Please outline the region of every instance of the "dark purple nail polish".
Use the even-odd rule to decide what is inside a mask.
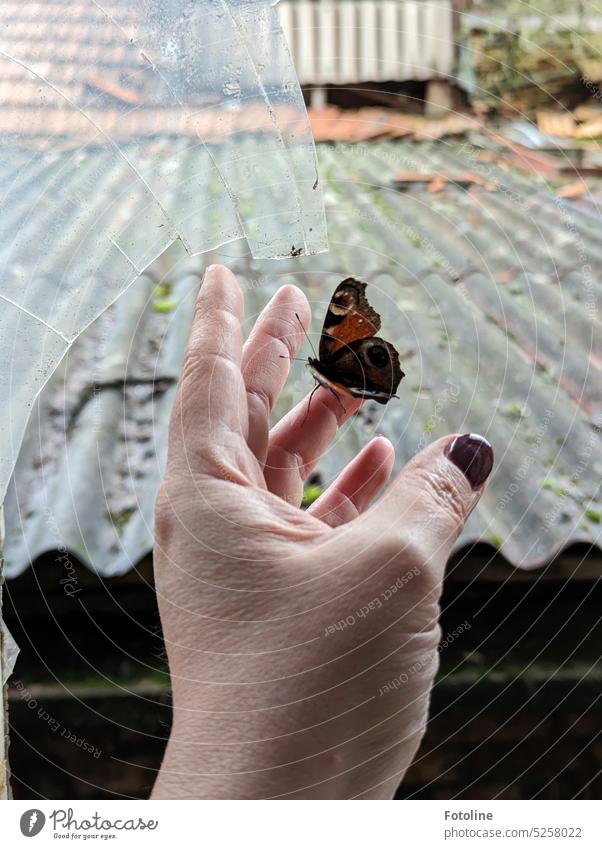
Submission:
[[[477,434],[465,434],[456,438],[449,446],[446,452],[448,457],[465,475],[473,489],[478,489],[487,479],[492,469],[494,457],[491,444],[483,437]]]

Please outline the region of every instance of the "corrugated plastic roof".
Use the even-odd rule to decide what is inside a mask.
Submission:
[[[457,545],[481,539],[500,549],[510,562],[524,569],[540,565],[571,542],[599,542],[602,528],[600,427],[602,423],[602,339],[598,306],[602,265],[601,221],[594,195],[579,201],[560,200],[542,177],[511,168],[507,151],[483,135],[480,148],[464,142],[389,142],[319,146],[331,245],[329,254],[274,262],[250,260],[242,243],[233,243],[220,253],[192,259],[174,246],[83,334],[44,390],[33,413],[6,504],[6,575],[15,576],[43,551],[66,549],[102,575],[123,574],[152,548],[153,501],[165,456],[168,419],[204,262],[225,261],[241,276],[250,322],[279,285],[290,280],[303,287],[313,304],[315,340],[332,290],[341,277],[352,274],[371,282],[371,299],[383,316],[383,334],[398,345],[407,377],[400,386],[400,400],[378,408],[367,405],[343,431],[318,468],[325,484],[375,431],[388,435],[396,445],[399,465],[428,441],[448,432],[476,431],[485,434],[495,445],[497,460],[491,484]],[[311,378],[301,363],[296,363],[277,415],[312,388]]]

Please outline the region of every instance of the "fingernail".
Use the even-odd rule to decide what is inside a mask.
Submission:
[[[492,446],[485,438],[477,434],[465,434],[455,438],[446,451],[448,457],[465,475],[473,489],[477,489],[485,483],[492,469],[494,458]]]

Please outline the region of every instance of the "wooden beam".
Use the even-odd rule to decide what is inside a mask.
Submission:
[[[445,116],[454,110],[454,100],[453,91],[449,81],[440,79],[433,79],[427,82],[425,98],[425,115],[433,117]]]

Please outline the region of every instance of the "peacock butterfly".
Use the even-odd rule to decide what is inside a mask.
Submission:
[[[309,358],[308,364],[318,384],[329,389],[338,396],[343,395],[373,400],[384,405],[393,397],[404,374],[400,367],[398,352],[392,344],[376,336],[381,324],[380,316],[369,303],[365,293],[367,283],[348,277],[338,285],[333,295],[326,315],[320,340],[318,358]]]

